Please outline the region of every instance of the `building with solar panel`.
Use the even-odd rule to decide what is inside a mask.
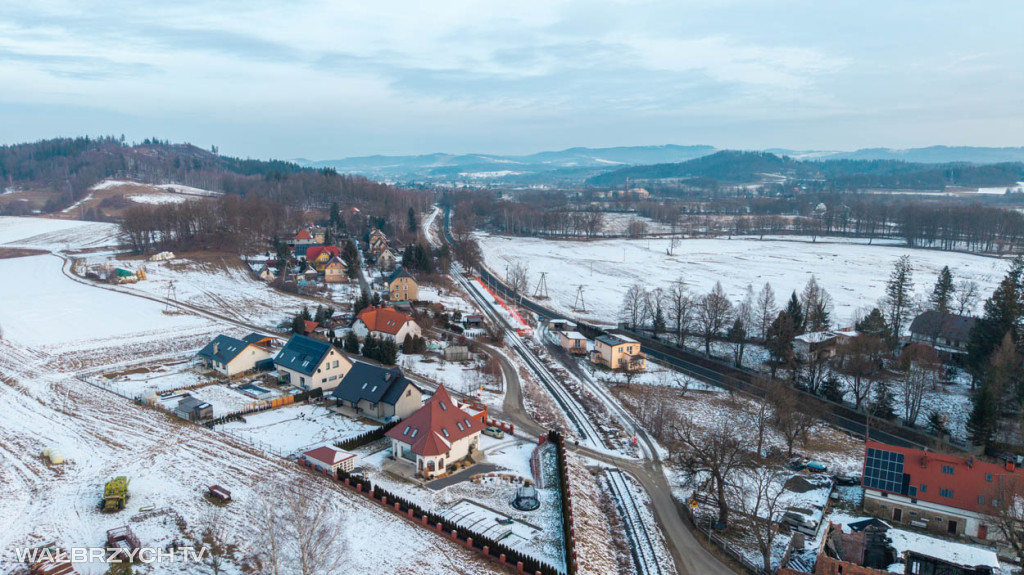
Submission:
[[[1003,502],[1000,495],[1008,491],[1008,486],[1024,479],[1024,470],[1017,468],[1013,462],[998,463],[881,443],[876,441],[867,441],[862,480],[865,511],[892,523],[908,525],[947,535],[962,536],[982,540],[1000,539],[995,518]]]

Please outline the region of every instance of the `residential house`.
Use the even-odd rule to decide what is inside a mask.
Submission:
[[[183,419],[194,422],[200,422],[209,420],[213,418],[213,410],[212,405],[188,394],[183,399],[181,399],[173,410],[174,414]]]
[[[258,362],[268,359],[273,355],[270,347],[259,342],[251,342],[237,339],[223,335],[219,335],[198,352],[196,356],[206,368],[212,369],[230,378],[255,370]]]
[[[796,336],[793,341],[793,349],[796,356],[803,361],[807,361],[813,358],[820,360],[827,359],[835,356],[839,347],[858,335],[855,331],[850,330],[830,331],[809,332]]]
[[[352,367],[331,394],[332,398],[336,400],[340,411],[354,417],[365,417],[384,422],[397,418],[405,419],[422,406],[422,391],[410,380],[405,377],[401,369],[397,368],[389,369],[363,362],[353,362]]]
[[[398,258],[392,249],[388,248],[381,251],[376,258],[376,266],[382,271],[390,271],[395,269],[398,263]]]
[[[259,345],[269,348],[273,348],[279,346],[279,338],[256,332],[252,332],[241,339],[248,343]]]
[[[862,482],[864,489],[864,510],[893,523],[906,524],[951,536],[964,536],[981,540],[997,538],[994,518],[1002,504],[1001,489],[1008,477],[1018,482],[1024,477],[1024,473],[1011,462],[999,463],[886,444],[875,441],[867,441]]]
[[[391,439],[393,459],[413,463],[418,474],[428,479],[446,473],[448,466],[471,455],[479,449],[479,436],[485,425],[461,409],[442,384],[430,399],[417,411],[387,432],[386,436]]]
[[[480,314],[468,314],[463,316],[462,322],[465,329],[469,329],[482,328],[484,324],[484,316]]]
[[[1002,571],[997,553],[992,550],[939,539],[913,532],[893,528],[884,522],[874,519],[846,524],[830,523],[821,539],[816,556],[812,558],[787,554],[777,575],[890,575],[895,572],[910,575],[995,575]]]
[[[294,248],[296,256],[300,254],[304,254],[306,249],[307,248],[317,243],[313,237],[307,229],[300,229],[291,240],[290,242]]]
[[[406,271],[403,267],[398,267],[386,281],[386,286],[391,301],[413,301],[418,300],[418,284],[414,277]]]
[[[912,341],[932,344],[938,349],[948,353],[961,354],[966,353],[971,331],[975,323],[975,318],[942,312],[935,310],[929,310],[917,316],[912,322],[910,328],[910,336]]]
[[[590,351],[590,362],[597,364],[613,370],[642,371],[646,369],[646,355],[642,352],[640,343],[633,339],[623,335],[615,334],[609,334],[596,337],[594,341],[594,349]]]
[[[388,247],[388,241],[386,235],[381,230],[374,228],[369,234],[367,246],[370,253],[376,255]]]
[[[421,336],[421,329],[411,316],[399,312],[391,308],[371,306],[360,311],[353,325],[352,329],[361,340],[369,335],[379,338],[392,340],[399,344],[403,343],[407,335]]]
[[[321,471],[327,471],[334,475],[340,470],[346,472],[352,472],[354,468],[354,463],[357,455],[332,446],[322,446],[303,453],[302,457],[310,466]]]
[[[270,282],[276,279],[278,273],[277,268],[271,267],[264,264],[257,268],[256,273],[257,277],[261,280],[266,282]]]
[[[547,330],[551,332],[576,331],[577,327],[577,323],[564,319],[550,319],[546,321]]]
[[[576,355],[586,355],[588,352],[588,339],[580,333],[575,331],[558,331],[559,345],[570,353]]]
[[[297,334],[291,337],[275,359],[274,363],[281,375],[294,386],[306,390],[317,388],[327,391],[334,388],[352,366],[352,362],[329,343]]]
[[[313,226],[309,228],[309,232],[313,239],[316,244],[324,244],[326,239],[326,228],[319,226]]]
[[[338,256],[334,256],[326,263],[323,269],[324,275],[324,281],[327,283],[344,283],[348,281],[348,272],[347,267],[343,260]]]
[[[306,249],[305,254],[305,258],[308,264],[318,271],[323,271],[327,264],[331,259],[340,255],[339,249],[334,246],[311,246]]]

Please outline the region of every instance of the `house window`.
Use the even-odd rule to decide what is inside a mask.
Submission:
[[[920,487],[920,493],[922,493],[922,494],[927,492],[927,485],[925,484],[921,484]]]
[[[941,473],[946,474],[953,475],[955,470],[953,466],[947,465],[943,465],[942,468]]]
[[[446,428],[442,428],[442,432],[443,434],[446,438],[449,437],[449,433]]]
[[[980,496],[980,494],[977,499],[978,499],[978,504],[980,505],[984,505],[985,501],[985,500],[984,496]]]
[[[952,498],[953,496],[953,490],[949,489],[940,489],[940,496],[943,497],[948,498]]]
[[[337,368],[339,365],[339,364],[338,360],[334,360],[336,361],[333,361],[333,365],[332,366],[333,368]]]
[[[457,426],[460,431],[464,431],[464,428],[462,423],[461,422],[457,422]]]
[[[403,435],[407,435],[409,433],[411,426],[407,426],[403,432]]]
[[[442,410],[446,411],[447,409],[447,407],[444,401],[440,401],[439,404],[442,409]]]
[[[985,480],[988,482],[991,482],[993,477],[992,474],[986,474]]]

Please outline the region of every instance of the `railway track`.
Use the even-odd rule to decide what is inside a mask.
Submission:
[[[469,280],[458,270],[452,269],[451,274],[489,319],[504,329],[506,341],[549,392],[575,429],[581,441],[594,448],[605,449],[598,427],[589,419],[587,412],[578,402],[551,373],[526,345],[504,317],[493,308],[493,302],[490,302],[471,285]]]
[[[622,518],[636,569],[640,575],[663,575],[663,570],[658,559],[659,554],[658,549],[655,545],[656,536],[652,537],[638,503],[633,489],[622,471],[618,469],[608,469],[606,473],[608,477],[612,495]]]

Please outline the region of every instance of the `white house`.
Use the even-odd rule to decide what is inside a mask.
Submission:
[[[237,339],[223,335],[219,335],[199,351],[196,355],[206,367],[214,370],[230,378],[242,374],[252,371],[256,368],[256,363],[268,359],[272,356],[272,352],[268,345],[257,342],[251,342]]]
[[[335,388],[352,366],[351,361],[339,351],[327,342],[296,334],[292,336],[274,360],[276,368],[294,386],[306,390],[318,388],[326,391]]]
[[[446,472],[448,466],[467,457],[479,450],[479,437],[484,426],[478,419],[461,409],[442,384],[436,392],[421,408],[387,432],[386,436],[392,440],[392,458],[414,464],[418,474],[428,479]]]
[[[403,343],[407,335],[421,336],[421,329],[411,316],[390,308],[371,306],[360,311],[352,327],[355,334],[362,339],[371,334],[377,338],[394,340],[399,344]]]
[[[355,454],[330,446],[323,446],[303,453],[303,458],[307,463],[316,469],[323,471],[329,471],[335,475],[339,469],[346,472],[351,472],[354,468],[354,463],[356,458]]]

